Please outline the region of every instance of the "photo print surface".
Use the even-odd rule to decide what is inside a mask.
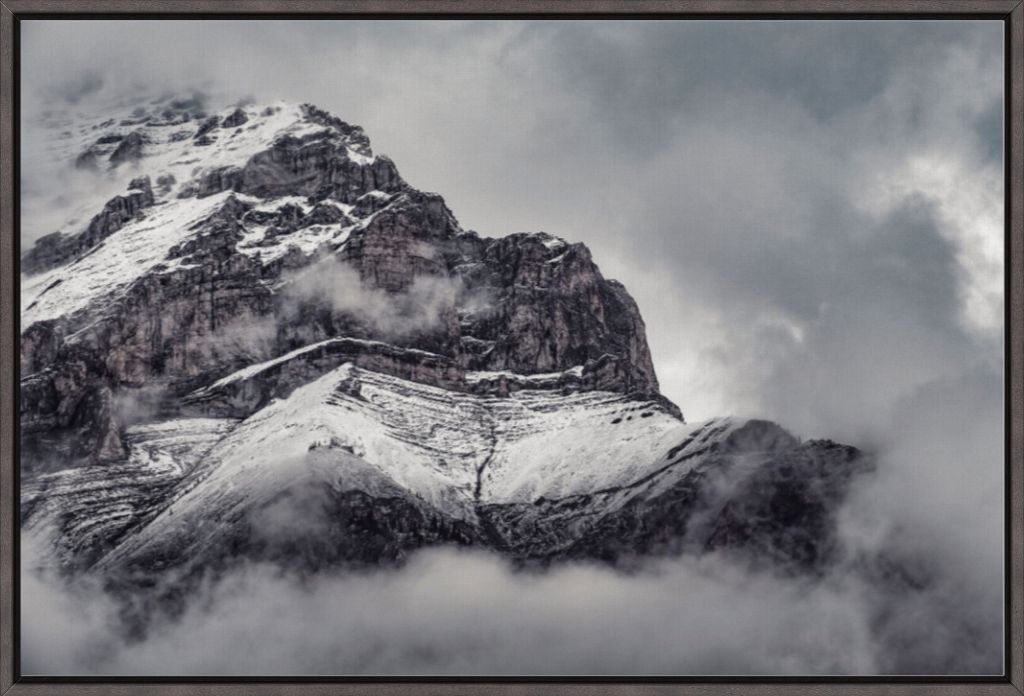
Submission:
[[[20,671],[48,676],[703,676],[997,675],[1003,673],[1004,493],[1003,24],[995,21],[28,20],[21,22],[20,205]]]

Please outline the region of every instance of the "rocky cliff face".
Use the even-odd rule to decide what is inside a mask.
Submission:
[[[175,569],[185,577],[238,557],[298,562],[313,570],[330,565],[397,561],[421,546],[443,543],[486,546],[529,564],[584,557],[623,563],[632,555],[736,549],[798,569],[815,569],[830,558],[834,511],[851,476],[868,465],[855,450],[827,443],[800,443],[772,423],[723,420],[689,426],[676,406],[660,395],[640,312],[623,285],[604,277],[586,246],[537,232],[492,239],[462,228],[441,197],[412,188],[388,158],[374,154],[364,131],[309,105],[240,106],[212,116],[181,99],[82,130],[86,139],[68,159],[108,177],[131,175],[127,193],[107,201],[85,227],[46,235],[22,257],[21,406],[24,529],[45,536],[56,564],[127,578]]]

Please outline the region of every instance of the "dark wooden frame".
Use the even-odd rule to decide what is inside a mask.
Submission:
[[[665,696],[669,694],[796,694],[811,695],[863,693],[896,696],[915,694],[1024,696],[1024,156],[1024,0],[0,0],[0,696],[39,694],[269,695],[282,694],[395,696],[409,694],[522,696],[540,694]],[[1005,166],[1007,438],[1006,503],[1007,507],[1006,580],[1007,625],[1006,672],[1002,678],[961,680],[951,679],[719,679],[701,682],[693,679],[552,681],[528,680],[333,680],[180,680],[24,679],[18,674],[16,582],[17,556],[16,361],[15,256],[17,159],[16,144],[17,90],[16,23],[22,19],[56,14],[81,16],[128,15],[162,17],[171,15],[268,16],[290,15],[375,16],[390,15],[587,16],[642,15],[646,16],[870,18],[983,18],[1004,20],[1006,45],[1005,112],[1006,119]]]

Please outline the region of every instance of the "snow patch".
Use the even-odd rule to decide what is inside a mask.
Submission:
[[[230,194],[224,192],[205,198],[176,199],[144,209],[144,216],[125,225],[76,261],[29,278],[23,277],[21,292],[21,326],[23,331],[36,322],[66,315],[86,307],[90,302],[125,290],[131,283],[152,270],[165,259],[170,249],[196,233],[189,227],[215,211]]]

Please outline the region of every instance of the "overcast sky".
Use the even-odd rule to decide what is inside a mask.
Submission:
[[[772,417],[807,435],[861,438],[889,420],[894,402],[933,379],[1001,361],[1002,301],[1002,26],[999,22],[369,21],[25,22],[22,33],[26,141],[39,110],[145,91],[204,89],[224,103],[243,97],[310,101],[366,128],[376,151],[390,155],[415,187],[442,193],[464,226],[490,236],[541,229],[590,246],[604,273],[625,283],[642,308],[662,389],[693,421],[728,412]],[[23,162],[27,193],[47,185],[44,163]]]
[[[29,22],[22,23],[23,152],[36,152],[38,114],[45,109],[85,110],[120,96],[202,89],[224,106],[242,98],[312,102],[367,130],[376,152],[390,155],[412,186],[442,193],[464,226],[490,236],[538,229],[588,244],[606,276],[621,280],[640,304],[663,390],[693,422],[725,413],[771,418],[805,437],[825,436],[867,448],[878,456],[878,471],[844,509],[840,533],[853,551],[896,553],[934,571],[935,582],[909,601],[903,596],[862,608],[858,591],[809,595],[800,587],[752,595],[780,617],[802,616],[808,597],[837,611],[814,610],[804,629],[824,616],[872,616],[866,653],[834,644],[849,671],[963,669],[965,655],[977,654],[981,672],[998,666],[1002,626],[1003,502],[1003,298],[1002,25],[998,22],[427,21]],[[37,238],[62,211],[52,162],[26,154],[22,161],[23,235]],[[565,585],[523,587],[508,579],[510,606],[542,607],[524,614],[521,653],[528,656]],[[727,612],[746,612],[749,585],[738,583],[735,596],[705,588],[686,571],[682,576],[691,604]],[[652,626],[678,609],[679,589],[671,583],[664,592],[650,591]],[[762,617],[751,624],[768,635],[790,635],[790,623]],[[709,634],[685,609],[680,623],[699,645]],[[738,646],[735,635],[717,636],[708,643]],[[585,629],[564,644],[607,633]],[[605,665],[602,647],[585,655]],[[457,640],[451,654],[461,659],[466,647]],[[49,636],[39,654],[52,653]]]

